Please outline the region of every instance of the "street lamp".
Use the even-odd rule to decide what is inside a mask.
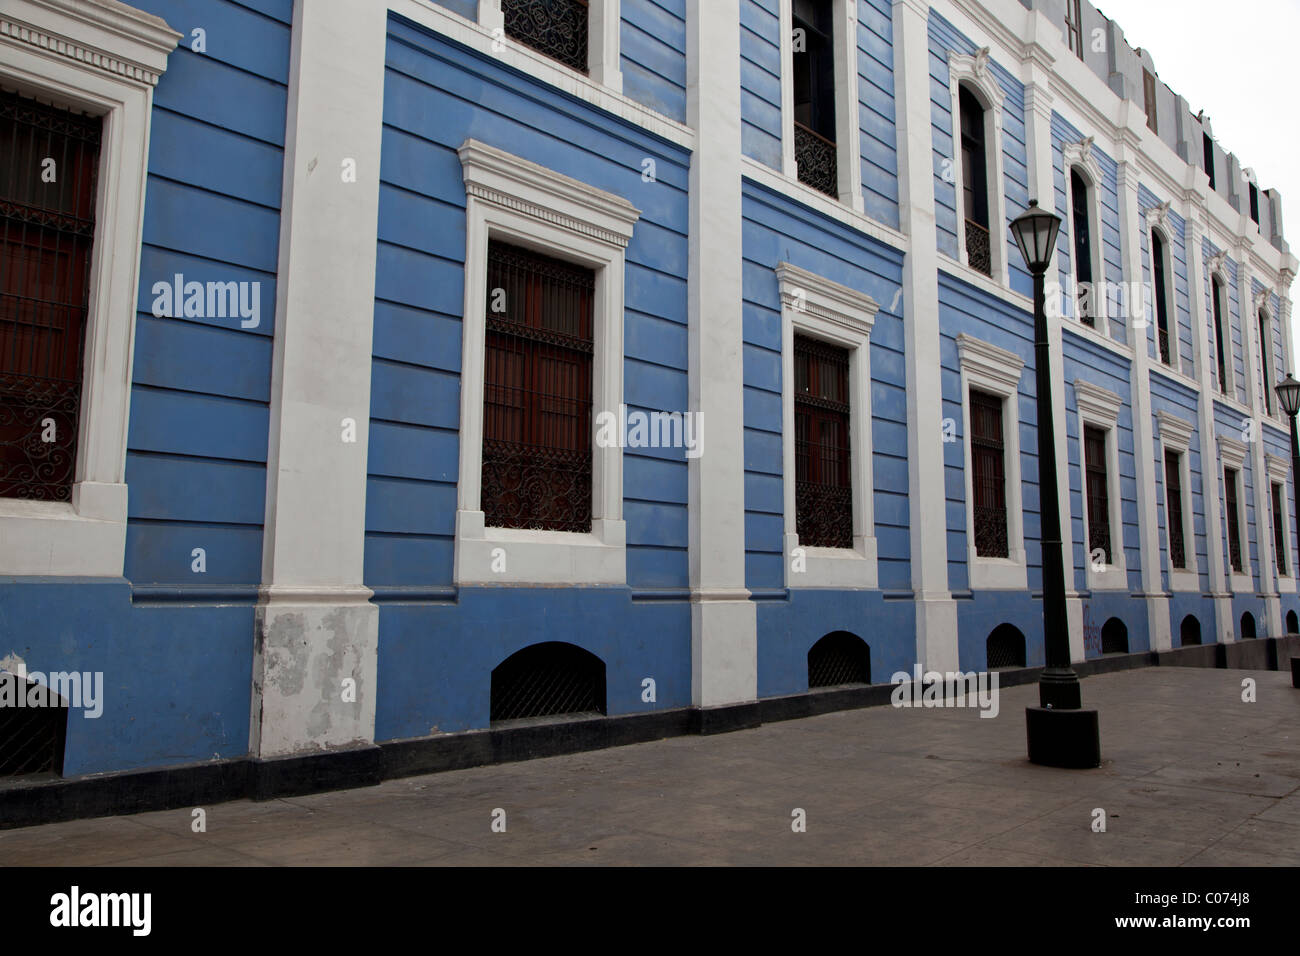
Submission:
[[[1088,768],[1100,765],[1100,742],[1097,710],[1083,710],[1078,676],[1071,665],[1065,593],[1065,577],[1061,538],[1053,412],[1051,398],[1051,375],[1045,295],[1045,274],[1051,262],[1062,219],[1031,201],[1027,210],[1009,224],[1026,264],[1033,277],[1039,485],[1040,496],[1044,632],[1046,667],[1039,682],[1040,706],[1026,708],[1028,755],[1031,762],[1055,767]]]
[[[1289,372],[1287,377],[1274,387],[1280,404],[1289,417],[1291,442],[1293,487],[1296,493],[1297,509],[1296,517],[1298,538],[1300,538],[1300,439],[1297,434],[1297,413],[1300,409],[1300,383]],[[1300,689],[1300,657],[1291,657],[1292,685]]]

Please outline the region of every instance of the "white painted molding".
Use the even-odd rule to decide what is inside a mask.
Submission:
[[[1170,449],[1183,453],[1188,451],[1195,428],[1194,424],[1182,418],[1161,410],[1156,413],[1159,430],[1159,438],[1163,445]]]
[[[1119,415],[1123,404],[1122,398],[1113,391],[1083,380],[1075,379],[1074,386],[1078,418],[1079,467],[1081,476],[1083,535],[1087,584],[1091,590],[1124,590],[1128,588],[1126,554],[1124,547],[1117,432]],[[1107,497],[1111,552],[1106,563],[1099,568],[1095,564],[1088,543],[1090,538],[1085,443],[1085,427],[1090,425],[1105,431],[1105,447],[1107,474]]]
[[[148,160],[153,88],[180,36],[160,19],[113,0],[7,0],[0,18],[0,83],[41,100],[103,117],[89,286],[85,352],[74,481],[67,503],[0,498],[0,574],[117,577],[123,574],[128,506],[125,462],[144,199]]]
[[[960,332],[957,337],[962,393],[964,471],[968,576],[970,589],[1023,589],[1027,587],[1026,557],[1023,527],[1023,490],[1021,481],[1019,400],[1018,389],[1024,362],[1017,354]],[[1008,557],[1003,559],[977,555],[974,528],[974,503],[971,437],[970,392],[972,388],[1003,398],[1004,476],[1007,518]]]
[[[1111,428],[1116,426],[1123,403],[1122,397],[1108,389],[1083,380],[1076,379],[1074,383],[1076,402],[1079,411],[1084,414],[1093,422]]]
[[[621,0],[592,0],[589,4],[589,28],[588,59],[589,75],[592,81],[621,94],[622,86],[620,37],[621,29]]]
[[[492,238],[527,246],[590,268],[596,273],[593,372],[593,423],[602,411],[617,415],[623,397],[624,251],[640,212],[626,200],[472,139],[459,148],[467,196],[466,254],[461,401],[460,461],[454,555],[454,581],[459,584],[622,584],[626,582],[626,533],[622,509],[622,449],[616,444],[604,448],[592,438],[592,531],[588,533],[489,528],[481,504],[487,294],[487,247]],[[501,548],[505,553],[504,570],[495,553]]]
[[[1285,563],[1286,574],[1276,575],[1279,590],[1294,594],[1297,586],[1295,562],[1296,558],[1292,545],[1292,533],[1294,528],[1289,497],[1291,460],[1265,452],[1264,457],[1268,483],[1281,485],[1282,492],[1280,498],[1282,508],[1281,525],[1283,532],[1283,544],[1286,550]],[[1266,498],[1269,505],[1271,518],[1273,503],[1271,486]],[[1274,569],[1276,572],[1276,555],[1274,555]]]
[[[783,261],[776,266],[782,304],[782,373],[784,544],[785,579],[787,587],[873,588],[877,586],[877,545],[874,533],[873,447],[871,437],[870,333],[879,307],[872,297]],[[849,351],[850,452],[853,547],[845,549],[801,546],[797,534],[797,512],[795,442],[794,339],[797,334],[820,339]],[[802,548],[799,571],[795,570],[795,548]]]
[[[950,52],[948,58],[953,151],[957,232],[957,261],[969,269],[965,237],[965,219],[962,196],[964,177],[961,146],[959,88],[965,83],[984,107],[986,159],[992,280],[998,286],[1007,287],[1009,283],[1005,190],[1003,167],[1003,102],[1006,96],[988,69],[989,47],[984,47],[973,55]]]
[[[1164,453],[1171,451],[1178,455],[1180,487],[1182,495],[1181,510],[1185,567],[1181,569],[1173,567],[1171,521],[1168,511],[1168,476],[1164,477],[1165,495],[1165,544],[1170,591],[1181,592],[1200,592],[1199,569],[1196,552],[1192,508],[1192,490],[1189,451],[1195,424],[1159,409],[1156,414],[1159,440]],[[1161,462],[1163,467],[1165,457],[1162,453]]]
[[[1265,453],[1265,464],[1268,476],[1271,481],[1282,483],[1285,490],[1286,484],[1290,479],[1291,464],[1290,460],[1270,453]]]
[[[1247,453],[1247,446],[1243,442],[1227,436],[1219,435],[1216,439],[1221,460],[1224,465],[1240,470],[1244,465]]]

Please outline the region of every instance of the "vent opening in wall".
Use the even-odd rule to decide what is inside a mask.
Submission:
[[[1244,612],[1240,621],[1241,639],[1252,639],[1257,637],[1255,618],[1250,612]]]
[[[1186,615],[1180,624],[1180,646],[1200,645],[1202,643],[1201,628],[1198,618],[1193,615]]]
[[[51,773],[62,775],[68,715],[67,701],[43,684],[27,680],[25,676],[0,670],[0,734],[0,778],[25,774]],[[24,706],[13,706],[21,695]]]
[[[606,683],[605,664],[599,657],[577,646],[563,642],[543,642],[522,649],[503,661],[492,671],[490,719],[494,722],[552,716],[599,715],[606,713]]]
[[[1288,634],[1295,634],[1300,633],[1300,619],[1298,619],[1296,612],[1293,610],[1287,612],[1286,621],[1286,629]]]
[[[870,683],[870,649],[866,642],[854,634],[844,631],[836,631],[825,635],[814,644],[807,654],[809,689]]]
[[[1013,667],[1026,667],[1026,639],[1024,633],[1008,622],[1000,625],[991,632],[986,642],[986,661],[988,670]]]
[[[1123,621],[1116,617],[1112,617],[1105,622],[1102,629],[1102,654],[1123,653],[1129,653],[1129,645],[1127,628]]]

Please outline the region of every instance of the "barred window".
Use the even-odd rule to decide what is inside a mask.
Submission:
[[[1103,552],[1103,562],[1112,563],[1112,549],[1108,479],[1108,467],[1106,446],[1107,436],[1103,429],[1093,426],[1084,426],[1084,453],[1085,461],[1089,550],[1090,555],[1099,550]]]
[[[1073,232],[1074,272],[1078,288],[1080,321],[1089,326],[1095,326],[1096,316],[1095,297],[1092,293],[1093,271],[1090,213],[1088,184],[1077,169],[1070,170],[1071,195],[1071,221]]]
[[[853,547],[853,526],[849,436],[850,414],[848,379],[849,351],[815,339],[797,335],[794,340],[796,501],[796,531],[801,545],[843,548]]]
[[[1283,486],[1278,483],[1271,483],[1271,495],[1273,532],[1277,571],[1279,576],[1283,577],[1287,575],[1287,556],[1288,546],[1284,529],[1283,516]]]
[[[571,68],[584,73],[588,72],[588,42],[589,8],[588,0],[502,0],[501,6],[504,19],[504,31],[507,36]]]
[[[988,163],[985,132],[985,111],[978,98],[964,85],[959,88],[958,94],[963,183],[963,208],[967,261],[970,267],[986,275],[992,275],[988,178]]]
[[[0,90],[0,304],[0,497],[69,501],[75,471],[89,296],[101,121]]]
[[[1216,275],[1212,280],[1212,302],[1217,368],[1219,389],[1221,393],[1226,395],[1228,391],[1228,369],[1225,348],[1225,339],[1223,327],[1223,308],[1224,286]]]
[[[1243,567],[1240,528],[1240,518],[1238,508],[1238,471],[1231,468],[1224,468],[1225,508],[1227,522],[1229,557],[1231,569],[1238,573],[1243,573]]]
[[[1166,498],[1166,517],[1169,533],[1169,553],[1171,567],[1178,569],[1185,569],[1187,565],[1185,552],[1184,529],[1183,494],[1181,484],[1181,455],[1173,451],[1165,451],[1164,463]]]
[[[828,0],[795,0],[793,11],[793,93],[795,150],[798,178],[802,182],[834,197],[838,197],[838,171],[836,139],[833,4]]]
[[[1066,0],[1066,15],[1065,22],[1067,39],[1070,50],[1076,54],[1080,60],[1084,60],[1084,54],[1082,34],[1081,4],[1080,0]]]
[[[1266,414],[1273,415],[1273,390],[1271,378],[1270,358],[1273,342],[1268,314],[1262,308],[1258,313],[1259,338],[1260,346],[1259,350],[1262,381],[1262,393]]]
[[[1009,557],[1006,497],[1002,398],[972,389],[970,393],[972,485],[974,500],[975,546],[978,557]]]
[[[487,526],[590,533],[592,525],[592,393],[594,274],[590,269],[498,241],[490,241],[488,251],[483,454],[481,500]]]
[[[1167,298],[1166,275],[1168,267],[1165,244],[1159,233],[1153,230],[1151,236],[1152,278],[1157,324],[1158,349],[1160,361],[1166,365],[1172,365],[1169,317],[1169,306]]]

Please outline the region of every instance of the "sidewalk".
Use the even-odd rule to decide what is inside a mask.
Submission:
[[[1001,690],[999,717],[981,720],[978,710],[869,708],[780,723],[720,736],[688,736],[595,752],[391,781],[375,787],[264,802],[239,801],[205,807],[207,832],[193,833],[191,809],[0,831],[0,865],[516,865],[520,864],[1177,865],[1300,866],[1300,691],[1291,688],[1289,672],[1144,667],[1090,678],[1083,683],[1085,705],[1100,709],[1103,766],[1093,771],[1052,770],[1026,762],[1024,706],[1038,702],[1035,684]],[[1243,678],[1256,680],[1256,703],[1241,702]],[[1106,833],[1092,832],[1095,807],[1106,813]],[[794,810],[806,811],[806,832],[792,832]],[[493,813],[503,809],[506,831],[492,832]]]

